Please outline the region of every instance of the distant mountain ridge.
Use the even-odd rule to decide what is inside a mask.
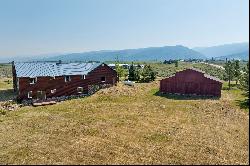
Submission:
[[[30,55],[26,55],[12,56],[8,56],[0,57],[0,63],[8,63],[12,61],[24,62],[25,61],[38,61],[42,60],[41,61],[48,58],[60,55],[63,53],[45,53],[47,54],[43,53],[45,54],[32,55],[34,56]]]
[[[232,60],[232,59],[239,60],[249,60],[249,51],[250,50],[246,51],[240,53],[232,54],[225,56],[216,57],[215,59],[220,60],[227,60],[225,59]]]
[[[250,58],[248,58],[249,54],[249,44],[248,42],[244,42],[242,43],[236,43],[220,45],[209,47],[196,47],[192,49],[196,51],[197,51],[204,55],[208,58],[212,58],[213,57],[217,59],[220,59],[221,56],[221,59],[230,58],[235,58],[245,60]]]
[[[0,57],[0,63],[13,61],[13,60],[22,62],[23,61],[56,61],[60,60],[65,61],[114,61],[118,60],[121,61],[159,61],[181,59],[187,60],[188,59],[211,59],[212,57],[215,59],[221,59],[223,60],[228,59],[232,59],[249,60],[249,42],[239,43],[227,44],[209,47],[196,47],[192,49],[181,45],[171,46],[155,47],[151,47],[134,49],[112,50],[107,50],[93,51],[78,53],[66,53],[62,54],[58,53],[44,54],[25,57],[24,56],[14,57]]]
[[[177,45],[175,46],[153,47],[135,49],[113,50],[91,51],[92,52],[75,53],[62,55],[48,58],[45,58],[45,60],[52,60],[73,61],[114,61],[118,59],[118,60],[123,61],[162,61],[172,59],[206,59],[206,57],[200,53],[191,49],[188,48],[181,45]]]

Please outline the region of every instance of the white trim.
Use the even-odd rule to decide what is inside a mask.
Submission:
[[[54,89],[52,90],[51,91],[52,94],[56,93],[56,89]]]
[[[32,82],[29,83],[31,84],[35,84],[37,81],[37,77],[33,78],[28,78],[33,80],[32,81]]]
[[[70,82],[71,81],[71,77],[68,75],[66,76],[64,76],[65,83],[66,82]],[[69,81],[66,80],[67,77],[69,77]]]
[[[81,75],[81,79],[86,79],[86,75]]]
[[[32,99],[32,91],[28,91],[28,97],[29,99]],[[31,94],[30,93],[31,93]],[[31,95],[31,96],[30,96]]]
[[[83,87],[77,87],[77,93],[83,93]]]

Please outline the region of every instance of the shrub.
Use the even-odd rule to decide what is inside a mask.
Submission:
[[[0,109],[0,115],[5,115],[6,114],[6,110],[4,110]]]

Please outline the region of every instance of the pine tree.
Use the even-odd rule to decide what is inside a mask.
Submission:
[[[244,91],[246,96],[248,97],[247,101],[249,104],[249,60],[247,64],[247,65],[243,70],[243,74],[241,76],[240,81],[240,85],[242,86],[240,86],[243,91]]]
[[[142,74],[142,82],[149,82],[150,78],[149,77],[149,70],[148,65],[145,65],[145,66],[143,70],[141,76]]]
[[[155,73],[152,69],[150,76],[151,81],[155,81],[156,77],[156,71]]]
[[[225,65],[226,77],[225,79],[228,80],[229,90],[231,89],[231,82],[233,78],[234,72],[234,65],[231,61],[227,61]]]
[[[142,75],[142,80],[143,82],[147,82],[154,81],[156,77],[156,72],[154,72],[150,65],[146,65],[143,70],[143,71],[141,75]]]
[[[175,67],[178,67],[179,66],[178,61],[179,60],[175,60]]]
[[[135,67],[135,72],[134,79],[135,81],[139,81],[140,79],[140,71],[138,67],[136,69]]]
[[[133,81],[135,81],[135,69],[132,61],[132,64],[129,69],[129,73],[128,80]]]
[[[234,61],[234,76],[236,80],[236,85],[237,85],[240,78],[241,73],[240,70],[239,60],[235,60],[237,61]]]

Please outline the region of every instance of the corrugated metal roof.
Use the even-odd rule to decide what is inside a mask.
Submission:
[[[14,64],[15,66],[17,77],[29,77],[33,78],[34,77],[44,76],[48,76],[55,77],[53,76],[73,75],[85,75],[103,63],[66,63],[46,62],[15,62]]]

